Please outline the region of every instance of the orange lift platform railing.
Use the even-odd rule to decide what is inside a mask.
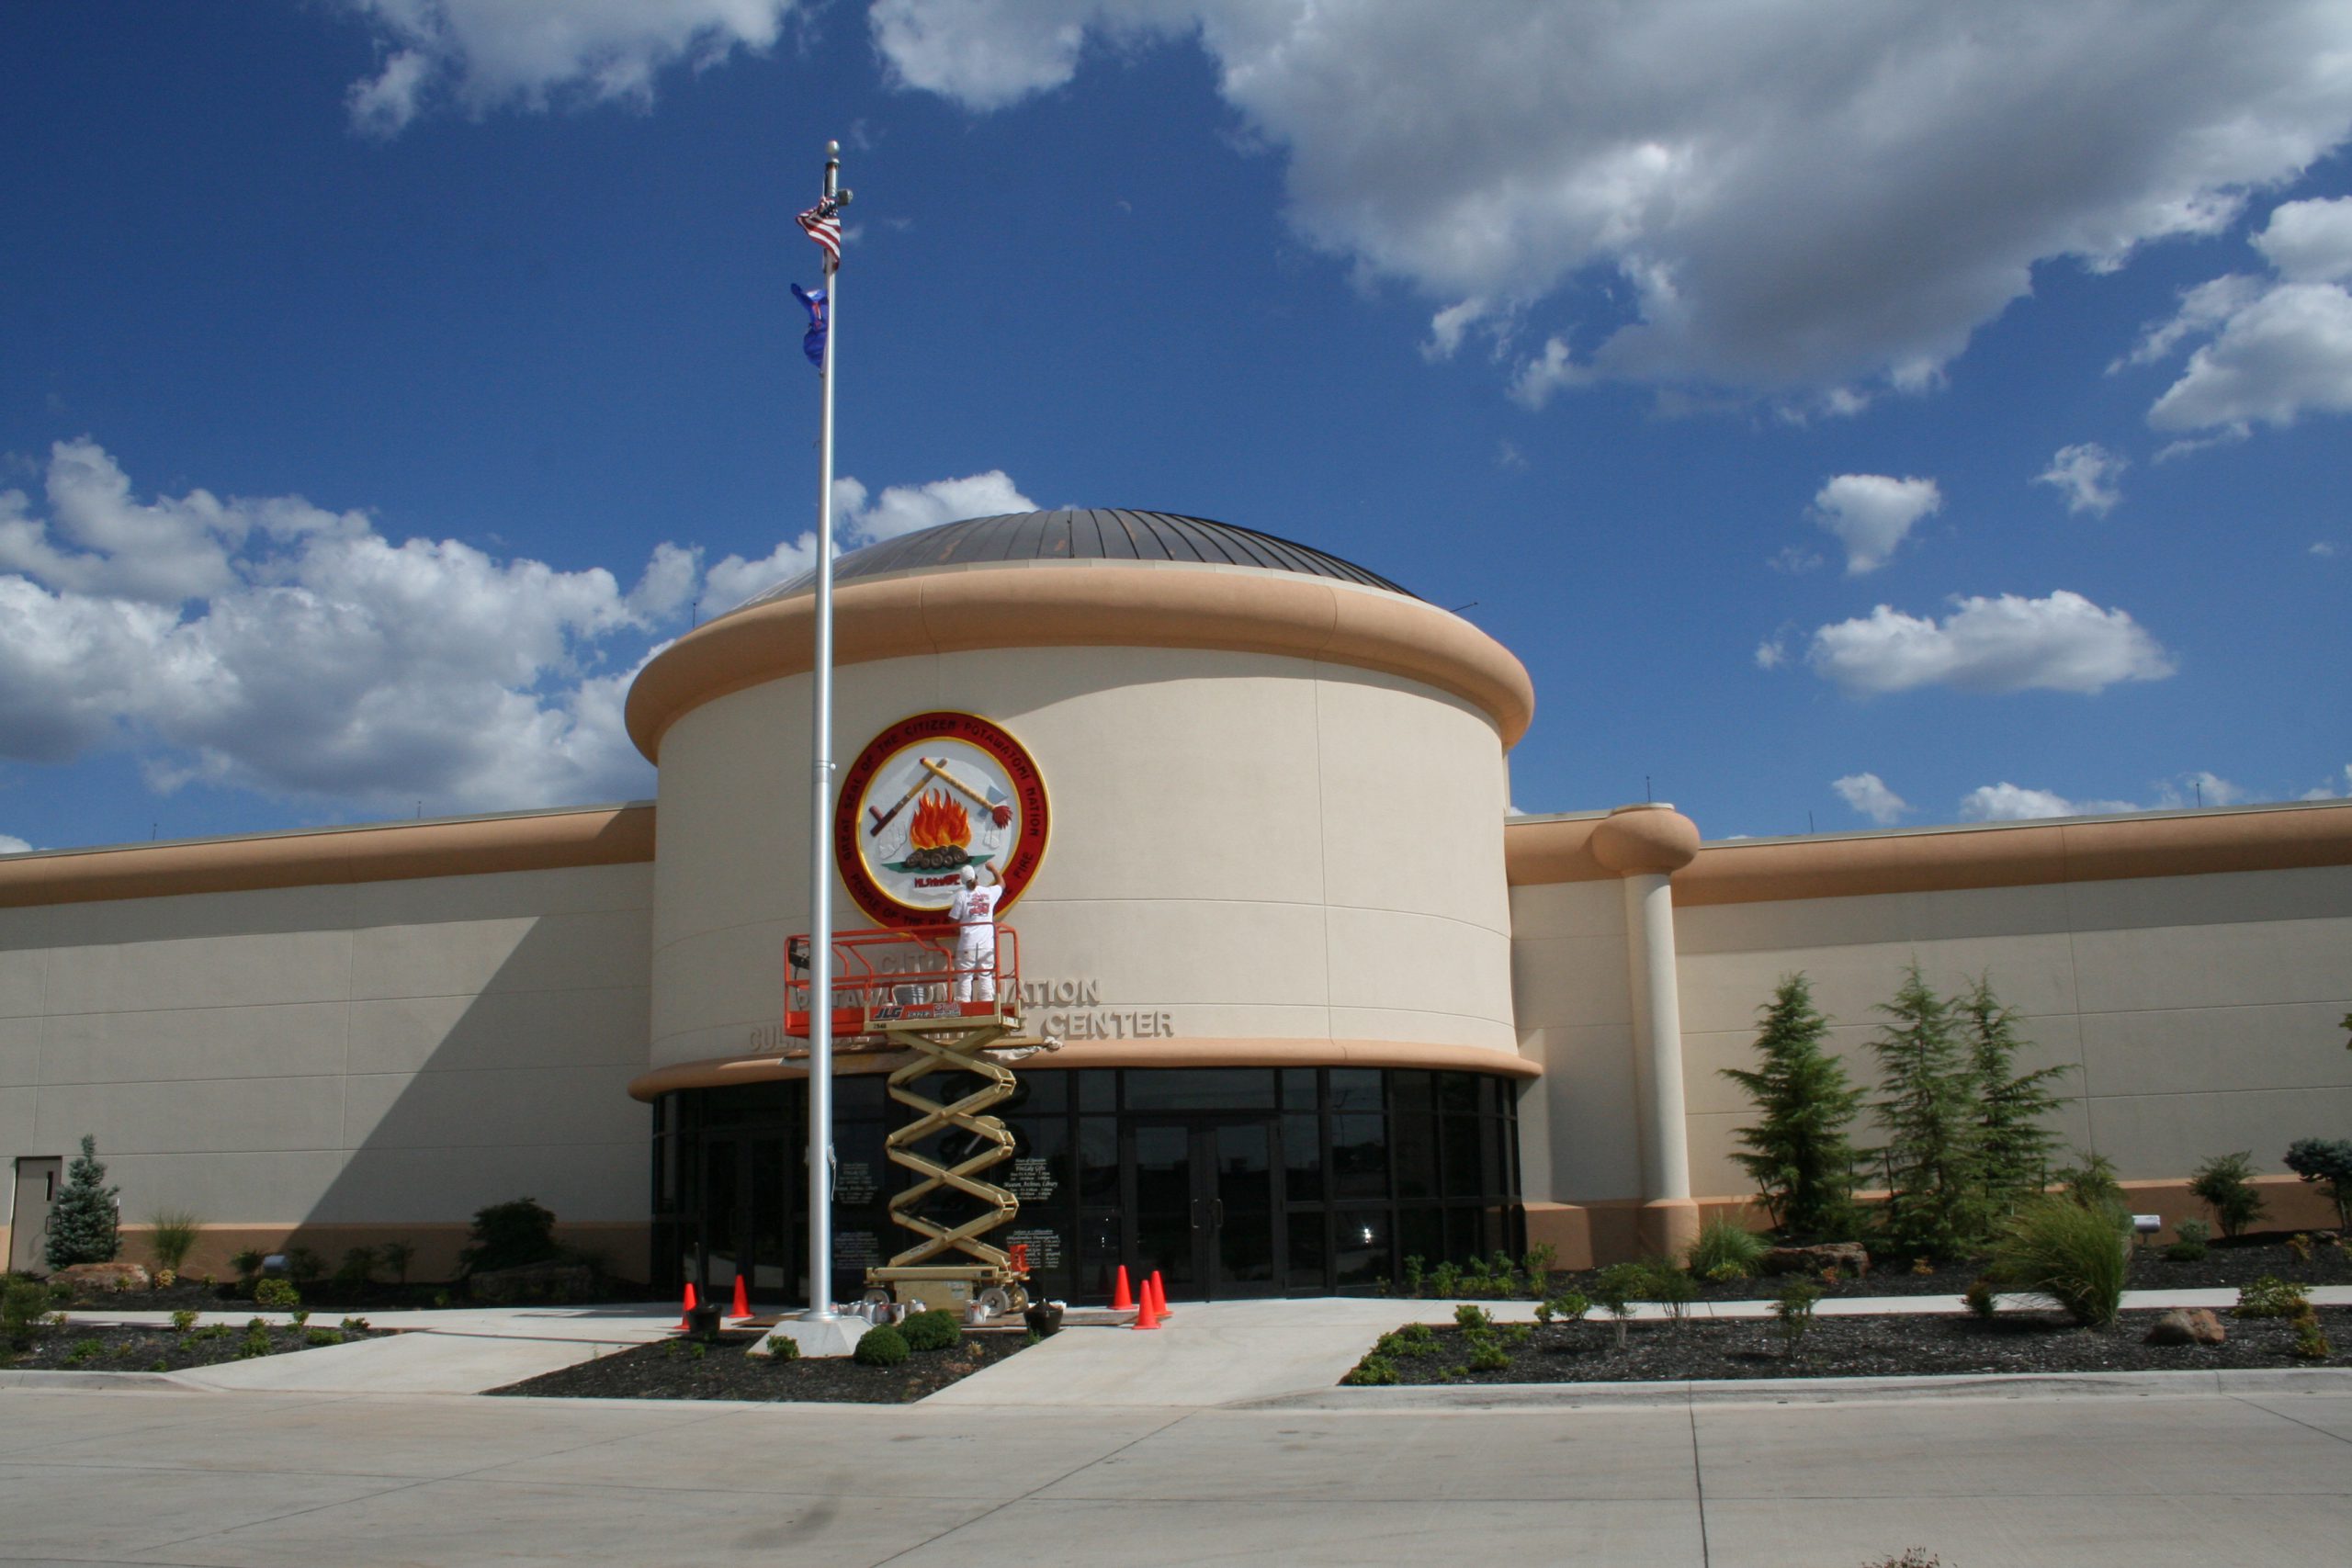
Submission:
[[[919,1179],[890,1200],[891,1219],[916,1237],[914,1244],[865,1275],[869,1297],[964,1313],[975,1303],[1000,1315],[1028,1306],[1026,1260],[983,1239],[1016,1218],[1016,1196],[981,1175],[1013,1156],[1014,1137],[1000,1118],[985,1112],[1014,1094],[1017,1078],[1009,1063],[1058,1043],[1022,1038],[1019,939],[1013,929],[998,927],[994,953],[959,969],[956,951],[958,927],[948,925],[838,932],[831,941],[833,976],[829,1000],[834,1040],[850,1051],[903,1051],[912,1054],[888,1077],[889,1096],[916,1114],[887,1138],[886,1156]],[[786,946],[785,1033],[806,1041],[815,1001],[807,970],[808,937],[795,936]],[[975,1087],[945,1103],[917,1090],[916,1085],[936,1074],[968,1075]],[[960,1219],[924,1213],[956,1206],[978,1210]]]

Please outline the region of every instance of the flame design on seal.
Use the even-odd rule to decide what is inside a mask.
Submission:
[[[949,846],[968,847],[972,836],[968,815],[963,807],[941,790],[925,794],[919,802],[910,827],[909,845],[911,850],[928,850]]]

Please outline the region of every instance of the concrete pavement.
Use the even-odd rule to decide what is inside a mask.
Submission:
[[[1841,1568],[1923,1546],[1952,1568],[2205,1568],[2218,1562],[2337,1565],[2352,1535],[2352,1393],[2218,1393],[2094,1400],[2052,1396],[1781,1404],[1762,1390],[1748,1403],[1487,1411],[832,1406],[140,1393],[8,1388],[0,1396],[0,1559],[15,1563],[419,1565],[758,1562],[764,1568],[893,1568],[1534,1561],[1703,1568]]]

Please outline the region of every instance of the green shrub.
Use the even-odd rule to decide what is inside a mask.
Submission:
[[[2307,1311],[2295,1318],[2293,1325],[2295,1336],[2291,1353],[2299,1359],[2312,1360],[2326,1360],[2334,1355],[2332,1346],[2324,1335],[2316,1314]]]
[[[1548,1288],[1549,1279],[1556,1261],[1556,1248],[1549,1244],[1539,1244],[1530,1248],[1522,1260],[1521,1267],[1527,1279],[1530,1296],[1541,1299]]]
[[[1541,1303],[1537,1307],[1535,1314],[1539,1322],[1548,1325],[1558,1319],[1573,1324],[1579,1321],[1590,1312],[1593,1303],[1582,1293],[1571,1292]]]
[[[148,1242],[160,1269],[177,1273],[200,1235],[200,1221],[193,1212],[178,1209],[159,1210],[151,1217]]]
[[[238,1359],[254,1359],[270,1355],[274,1349],[266,1324],[259,1317],[250,1320],[237,1351]]]
[[[289,1313],[289,1320],[293,1326],[300,1328],[307,1325],[311,1314],[309,1309],[298,1307]]]
[[[2164,1255],[2168,1261],[2185,1263],[2201,1261],[2209,1256],[2210,1248],[2205,1242],[2183,1239],[2176,1241],[2165,1247]]]
[[[1996,1315],[1998,1309],[1998,1292],[1990,1280],[1979,1278],[1969,1285],[1963,1294],[1963,1303],[1967,1309],[1980,1320],[1991,1320]]]
[[[66,1365],[80,1365],[95,1359],[102,1354],[104,1348],[101,1341],[94,1337],[76,1341],[69,1349],[64,1359]]]
[[[301,1298],[296,1287],[288,1280],[277,1279],[264,1279],[255,1283],[252,1296],[257,1305],[274,1310],[291,1310],[300,1306]]]
[[[1402,1285],[1407,1296],[1417,1297],[1421,1294],[1424,1282],[1426,1259],[1419,1255],[1408,1255],[1402,1262]]]
[[[2050,1299],[2081,1325],[2105,1326],[2115,1321],[2129,1270],[2129,1244],[2116,1211],[2045,1197],[2027,1202],[2012,1216],[1993,1246],[1994,1277],[2006,1288]]]
[[[2305,1138],[2290,1144],[2282,1162],[2303,1181],[2320,1185],[2336,1208],[2339,1229],[2352,1233],[2352,1140]]]
[[[916,1352],[934,1352],[950,1348],[961,1341],[962,1330],[952,1313],[941,1308],[910,1314],[899,1327],[910,1349]]]
[[[194,1326],[198,1318],[198,1313],[192,1309],[179,1309],[172,1313],[170,1321],[175,1333],[185,1334]]]
[[[1428,1283],[1428,1294],[1442,1298],[1458,1294],[1463,1273],[1458,1266],[1451,1262],[1442,1262],[1430,1272]]]
[[[403,1241],[385,1243],[378,1250],[383,1268],[392,1272],[397,1282],[405,1284],[417,1250],[413,1245]]]
[[[2103,1209],[2119,1214],[2127,1212],[2126,1201],[2112,1160],[2105,1155],[2076,1151],[2080,1164],[2055,1172],[2058,1186],[2076,1205],[2087,1209]]]
[[[368,1247],[353,1247],[346,1250],[334,1276],[336,1283],[347,1287],[364,1286],[370,1282],[377,1259],[375,1249]]]
[[[459,1254],[460,1271],[466,1273],[495,1270],[555,1259],[562,1251],[552,1236],[557,1215],[528,1197],[480,1209],[473,1217],[469,1244]]]
[[[1433,1329],[1427,1324],[1414,1323],[1406,1325],[1392,1336],[1403,1354],[1417,1358],[1423,1358],[1434,1354],[1440,1346]]]
[[[1368,1354],[1342,1378],[1342,1382],[1356,1386],[1391,1385],[1399,1382],[1399,1375],[1393,1362],[1375,1351]]]
[[[2210,1243],[2213,1228],[2205,1222],[2191,1218],[2180,1221],[2175,1227],[2177,1241],[2193,1244],[2202,1247]]]
[[[314,1348],[341,1344],[344,1340],[344,1335],[334,1329],[321,1327],[306,1329],[305,1338],[308,1345]]]
[[[1815,1308],[1824,1292],[1821,1287],[1801,1276],[1792,1276],[1782,1287],[1774,1301],[1772,1310],[1786,1354],[1792,1359],[1798,1354],[1804,1338],[1813,1324]]]
[[[313,1250],[306,1247],[296,1246],[288,1248],[285,1254],[287,1277],[299,1283],[308,1283],[320,1278],[326,1272],[323,1259]]]
[[[1491,1315],[1484,1309],[1469,1303],[1462,1303],[1455,1308],[1454,1320],[1457,1327],[1465,1330],[1484,1330],[1492,1325]]]
[[[857,1364],[877,1368],[893,1367],[904,1362],[910,1353],[907,1338],[897,1326],[884,1325],[868,1329],[858,1340],[852,1358]]]
[[[1663,1307],[1669,1320],[1679,1324],[1687,1318],[1689,1307],[1697,1295],[1697,1284],[1690,1275],[1668,1259],[1657,1258],[1641,1266],[1645,1279],[1640,1296]]]
[[[2265,1200],[2255,1183],[2249,1151],[2240,1151],[2212,1158],[2195,1168],[2188,1190],[2211,1209],[2224,1238],[2235,1238],[2266,1213]]]
[[[359,1316],[346,1316],[340,1324],[341,1329],[347,1335],[366,1334],[370,1331],[371,1325],[366,1318]]]
[[[802,1351],[797,1341],[787,1337],[776,1336],[768,1339],[763,1352],[767,1359],[775,1362],[795,1361],[801,1359]]]
[[[2233,1310],[2234,1316],[2246,1319],[2295,1317],[2309,1310],[2310,1303],[2301,1287],[2269,1275],[2265,1275],[2241,1287],[2238,1303]]]
[[[1752,1276],[1770,1248],[1768,1240],[1728,1216],[1717,1216],[1707,1220],[1687,1251],[1686,1259],[1690,1273],[1710,1280],[1727,1280]]]
[[[1509,1370],[1510,1363],[1509,1353],[1500,1344],[1489,1341],[1480,1344],[1472,1349],[1467,1365],[1472,1371],[1503,1371]]]
[[[54,1199],[50,1210],[45,1256],[52,1270],[81,1263],[111,1261],[119,1250],[115,1201],[120,1190],[105,1186],[106,1166],[96,1157],[95,1135],[85,1134],[80,1143],[81,1152],[69,1168],[67,1180]]]
[[[1642,1264],[1619,1263],[1602,1269],[1595,1276],[1591,1289],[1591,1298],[1611,1314],[1615,1325],[1615,1342],[1622,1348],[1626,1342],[1627,1325],[1635,1301],[1645,1299],[1649,1285],[1648,1271]]]
[[[264,1266],[266,1257],[259,1250],[248,1248],[234,1255],[232,1263],[242,1281],[249,1280],[259,1274]]]

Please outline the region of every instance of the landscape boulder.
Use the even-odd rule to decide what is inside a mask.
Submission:
[[[78,1292],[96,1292],[148,1290],[152,1282],[148,1270],[140,1264],[126,1261],[81,1262],[57,1270],[53,1278],[75,1286]]]
[[[1860,1279],[1869,1273],[1870,1260],[1867,1249],[1860,1243],[1833,1243],[1806,1246],[1778,1246],[1767,1252],[1759,1264],[1763,1272],[1773,1275],[1798,1273],[1817,1275],[1833,1267],[1845,1276]]]
[[[2144,1342],[2155,1345],[2183,1345],[2187,1344],[2219,1345],[2226,1340],[2226,1330],[2214,1312],[2202,1309],[2175,1309],[2165,1313],[2156,1320],[2144,1337]]]
[[[468,1279],[469,1295],[479,1302],[500,1303],[533,1302],[577,1303],[593,1299],[595,1291],[594,1270],[586,1264],[548,1261],[475,1273]]]

